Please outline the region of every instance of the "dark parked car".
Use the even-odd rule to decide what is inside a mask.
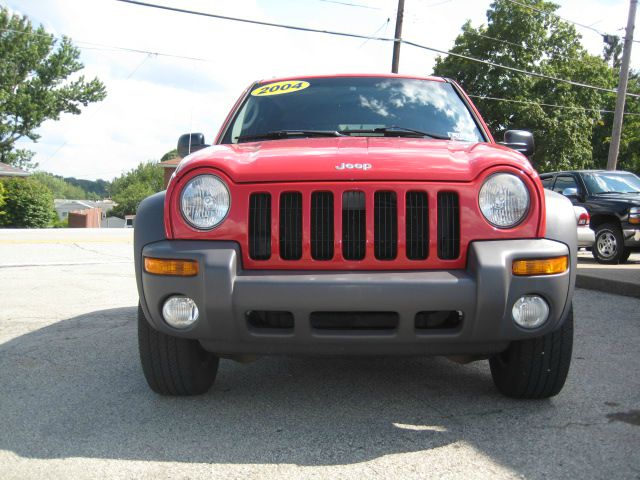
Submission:
[[[562,194],[571,200],[573,204],[586,208],[591,217],[590,226],[595,232],[595,242],[592,249],[595,259],[600,263],[614,264],[626,261],[632,252],[640,250],[640,178],[633,173],[621,171],[605,171],[586,170],[582,171],[567,171],[541,174],[541,180],[545,188]]]

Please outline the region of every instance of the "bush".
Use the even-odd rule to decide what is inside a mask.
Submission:
[[[4,195],[5,199],[4,213],[0,218],[0,226],[14,228],[43,228],[48,226],[51,220],[53,208],[53,198],[51,192],[47,187],[36,181],[29,178],[10,178],[2,182],[5,191]]]
[[[2,182],[0,182],[0,219],[4,213],[4,208],[3,208],[5,204],[5,190]]]
[[[162,169],[152,162],[149,162],[141,164],[136,168],[113,180],[111,187],[111,192],[112,198],[118,205],[110,212],[110,216],[124,217],[126,215],[130,215],[135,214],[138,206],[143,199],[157,192],[163,190],[164,174]]]

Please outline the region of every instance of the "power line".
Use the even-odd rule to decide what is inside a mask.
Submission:
[[[521,2],[517,0],[505,0],[510,3],[515,4],[536,12],[545,14],[549,14],[558,18],[564,21],[589,30],[596,33],[601,36],[607,34],[589,25],[586,25],[563,17],[555,13],[546,11],[530,5]]]
[[[115,1],[132,4],[145,7],[206,17],[279,28],[315,33],[319,33],[344,37],[366,39],[389,42],[396,42],[396,39],[392,39],[384,37],[370,37],[364,35],[333,31],[275,23],[221,15],[184,9],[144,2],[137,0],[115,0]],[[617,90],[600,87],[530,71],[514,67],[507,66],[469,56],[431,47],[402,39],[398,39],[399,42],[418,48],[431,51],[445,55],[450,55],[472,61],[536,77],[569,84],[575,86],[592,89],[609,93],[617,94]],[[640,95],[627,93],[628,96],[640,98]]]
[[[385,22],[371,35],[372,37],[375,36],[384,28],[386,34],[386,27],[387,29],[389,22],[390,24],[390,18],[387,18]],[[365,40],[358,48],[362,48],[365,44],[369,42],[369,39]]]
[[[373,10],[382,10],[381,8],[368,6],[367,5],[357,4],[345,2],[334,0],[319,0],[320,2],[337,4],[345,6],[355,7]]]
[[[320,33],[345,37],[388,42],[394,42],[393,38],[338,32],[259,21],[225,16],[170,7],[152,4],[134,0],[116,0],[116,1],[183,13],[253,24],[289,29],[314,33]],[[527,75],[577,86],[615,94],[618,90],[605,88],[525,70],[500,64],[453,52],[428,46],[405,40],[401,40],[401,42],[417,48],[431,51],[445,55],[450,55],[471,61],[481,63]],[[176,55],[131,48],[106,45],[89,42],[77,42],[99,47],[157,56],[161,56],[213,63],[215,61],[209,59]],[[2,30],[37,36],[49,37],[54,35],[18,31],[9,29],[0,29]],[[640,98],[638,94],[626,93],[629,97]]]
[[[206,17],[264,26],[314,33],[321,33],[329,35],[352,38],[367,39],[380,41],[393,42],[394,39],[379,37],[369,37],[364,35],[326,30],[276,23],[222,15],[203,12],[162,5],[155,4],[134,0],[114,0],[116,1],[146,7]]]
[[[485,100],[498,101],[530,105],[535,105],[543,107],[550,107],[554,108],[575,110],[586,111],[591,111],[601,113],[614,113],[614,111],[601,109],[589,108],[574,106],[561,105],[555,104],[551,104],[539,102],[510,99],[501,98],[481,95],[476,95],[470,94],[467,96],[474,98]],[[625,112],[624,115],[631,116],[640,116],[640,113]]]
[[[548,14],[552,15],[566,22],[591,31],[601,36],[610,35],[606,32],[596,29],[592,25],[588,25],[568,19],[559,15],[555,13],[545,11],[536,7],[523,3],[517,0],[505,0],[509,2],[539,13]],[[636,43],[640,43],[637,39],[632,41]]]
[[[133,53],[157,56],[204,62],[215,63],[219,63],[212,59],[201,58],[146,50],[98,43],[79,40],[74,39],[73,42],[78,44],[87,45],[87,46],[78,45],[78,48],[85,50],[112,51],[123,51]],[[48,38],[53,38],[57,40],[62,40],[64,36],[60,37],[52,34],[42,34],[34,32],[29,32],[6,28],[0,28],[0,31],[4,31],[27,35]]]
[[[152,54],[148,54],[127,76],[124,81],[131,79],[134,74],[147,62],[147,60],[153,56]],[[66,140],[60,145],[48,159],[50,161],[68,144],[70,140]],[[91,120],[101,111],[104,106],[103,102],[98,108],[91,113],[87,120]]]
[[[507,66],[465,55],[422,45],[413,42],[402,40],[403,43],[422,49],[436,52],[441,54],[453,56],[499,68],[508,70],[536,77],[569,84],[575,86],[601,91],[609,93],[617,94],[617,90],[600,87],[557,77],[529,71],[514,67]],[[627,93],[626,95],[631,97],[640,98],[640,94],[635,94]],[[125,0],[117,0],[121,2]]]

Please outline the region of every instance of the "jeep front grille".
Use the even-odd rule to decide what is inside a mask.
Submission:
[[[429,223],[428,198],[426,192],[418,191],[409,191],[406,195],[406,254],[408,259],[413,260],[425,260],[428,256],[429,234]]]
[[[361,260],[364,258],[366,249],[366,217],[365,196],[364,192],[358,191],[348,191],[343,193],[342,204],[342,235],[343,257],[347,260]]]
[[[397,239],[398,235],[397,228],[397,200],[396,193],[392,191],[377,191],[374,196],[374,213],[375,219],[374,228],[374,245],[375,257],[380,260],[392,260],[396,258],[397,254]]]
[[[249,252],[252,259],[259,260],[268,260],[271,256],[271,195],[267,193],[255,193],[250,196],[249,219]]]
[[[313,192],[311,196],[311,255],[314,260],[329,260],[333,258],[334,254],[334,208],[333,193],[324,191],[322,192]]]
[[[459,206],[458,195],[453,192],[438,192],[438,256],[442,259],[449,260],[457,258],[459,254],[460,245]]]
[[[251,193],[249,197],[248,242],[250,259],[264,261],[266,266],[272,261],[315,261],[319,262],[340,261],[358,262],[369,259],[389,263],[398,260],[416,262],[416,268],[420,268],[420,262],[429,261],[431,247],[433,257],[442,260],[454,260],[460,257],[460,218],[459,197],[457,192],[381,188],[375,191],[338,188],[298,191],[283,188],[281,192],[265,193]],[[276,244],[272,245],[272,231]],[[431,245],[431,238],[435,239],[435,245]]]
[[[302,255],[302,194],[298,192],[286,192],[281,194],[280,199],[280,216],[279,220],[280,240],[280,255],[282,259],[289,260],[299,260]]]

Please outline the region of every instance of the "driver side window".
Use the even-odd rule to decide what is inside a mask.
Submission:
[[[576,189],[576,193],[579,193],[578,185],[573,176],[563,175],[565,176],[558,176],[554,185],[553,190],[554,191],[562,194],[565,190],[565,189],[569,188]]]

